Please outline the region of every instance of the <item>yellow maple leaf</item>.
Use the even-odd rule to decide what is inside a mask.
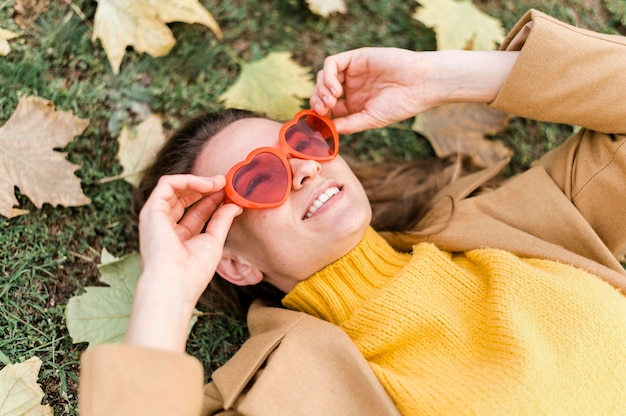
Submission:
[[[336,12],[341,13],[346,13],[347,9],[344,0],[307,0],[308,5],[310,10],[314,13],[322,16],[327,17],[331,14]]]
[[[154,57],[164,56],[169,52],[176,42],[171,31],[165,23],[174,22],[197,23],[207,26],[221,39],[222,32],[214,17],[195,0],[98,0],[98,6],[95,14],[92,41],[100,39],[114,73],[118,73],[127,46],[131,46],[139,53],[145,52]]]
[[[10,51],[10,46],[8,40],[13,39],[20,36],[19,34],[0,28],[0,55],[2,56],[6,56]]]
[[[236,82],[218,98],[229,107],[245,109],[257,112],[279,120],[288,120],[302,107],[302,100],[309,97],[314,86],[310,72],[310,68],[300,66],[292,60],[290,52],[273,52],[260,60],[250,63],[241,63],[241,72]]]
[[[90,122],[76,117],[69,112],[57,112],[50,101],[34,96],[21,98],[15,111],[9,120],[0,129],[0,214],[9,218],[17,213],[11,208],[18,203],[14,193],[15,185],[40,209],[44,202],[53,205],[76,206],[90,203],[90,199],[83,194],[80,184],[80,179],[72,173],[79,167],[66,160],[64,153],[52,150],[65,147],[75,136],[81,134]]]
[[[118,139],[119,143],[118,158],[123,168],[123,172],[122,177],[128,182],[134,186],[138,185],[141,179],[141,175],[152,161],[165,141],[165,135],[163,131],[161,118],[157,115],[152,115],[139,124],[134,131],[124,126]]]
[[[44,392],[37,383],[38,374],[42,363],[38,357],[33,357],[22,363],[9,365],[0,370],[0,415],[19,415],[42,416],[53,416],[52,408],[48,405],[41,405],[41,401],[44,396]]]
[[[502,42],[505,35],[504,30],[500,21],[482,12],[468,0],[418,0],[422,7],[418,8],[412,17],[430,27],[435,31],[438,50],[453,49],[494,50],[497,44]]]

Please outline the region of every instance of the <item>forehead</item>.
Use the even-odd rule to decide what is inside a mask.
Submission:
[[[208,176],[226,173],[232,166],[241,161],[254,149],[265,146],[277,146],[279,141],[278,136],[281,127],[281,123],[261,118],[248,118],[235,121],[223,129],[216,135],[207,141],[195,162],[192,173],[197,175]]]

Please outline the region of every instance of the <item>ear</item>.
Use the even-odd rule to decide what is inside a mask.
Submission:
[[[225,250],[223,257],[219,262],[216,271],[221,277],[233,284],[240,286],[244,286],[255,285],[259,283],[263,280],[263,274],[259,269],[234,255],[233,253],[229,253]]]

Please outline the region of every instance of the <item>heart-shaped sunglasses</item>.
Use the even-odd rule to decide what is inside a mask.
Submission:
[[[227,173],[225,191],[227,198],[241,207],[263,209],[278,207],[285,202],[291,189],[292,175],[291,167],[288,161],[288,156],[306,160],[327,161],[334,159],[338,155],[339,143],[337,131],[332,121],[326,117],[322,116],[311,110],[302,110],[282,126],[279,133],[279,139],[280,147],[263,147],[253,150],[245,160],[232,167]]]

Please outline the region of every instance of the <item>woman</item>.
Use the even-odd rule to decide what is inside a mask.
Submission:
[[[624,202],[621,194],[626,172],[625,106],[620,86],[626,85],[626,39],[583,31],[531,10],[513,30],[499,52],[452,52],[416,53],[397,50],[357,50],[327,58],[310,103],[321,114],[331,111],[339,132],[351,132],[393,123],[443,103],[474,100],[514,114],[586,127],[527,171],[491,192],[471,197],[476,188],[495,175],[503,166],[472,174],[443,189],[433,200],[431,209],[415,228],[422,232],[387,235],[393,247],[369,226],[371,212],[361,185],[341,158],[321,161],[296,157],[287,159],[292,175],[287,202],[272,209],[244,209],[224,201],[225,174],[260,146],[278,149],[281,125],[268,120],[243,118],[226,125],[203,145],[188,174],[162,177],[139,216],[143,267],[125,345],[100,347],[83,355],[81,413],[215,414],[230,410],[245,414],[532,414],[611,414],[624,407],[626,302],[615,288],[626,288],[624,271],[617,260],[626,246],[626,231],[621,223]],[[294,311],[253,304],[249,313],[251,340],[217,373],[201,395],[201,369],[197,361],[184,355],[187,325],[195,304],[215,271],[235,285],[252,285],[264,281],[287,293],[282,303]],[[316,210],[310,209],[328,191],[328,199]]]

